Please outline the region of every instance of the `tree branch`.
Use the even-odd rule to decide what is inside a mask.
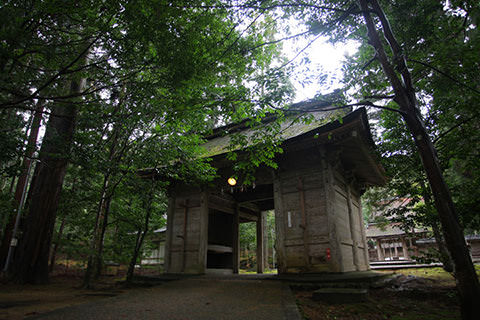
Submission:
[[[190,8],[195,9],[193,8],[206,9],[243,9],[266,10],[270,10],[278,8],[290,8],[299,7],[316,9],[325,11],[342,12],[348,12],[348,10],[342,9],[336,7],[332,7],[310,4],[308,3],[296,2],[294,3],[284,3],[276,4],[268,6],[254,5],[245,4],[235,5],[184,5],[185,6],[179,5],[168,6],[170,7],[181,8]]]
[[[451,80],[461,87],[464,87],[480,95],[480,91],[456,79],[445,72],[444,72],[437,68],[427,63],[414,59],[409,58],[408,61],[410,61],[424,66],[431,69],[440,74]]]
[[[476,114],[458,123],[450,128],[444,132],[439,134],[433,141],[434,144],[448,134],[457,128],[465,124],[478,117],[480,115]]]
[[[0,107],[10,106],[17,105],[23,102],[30,100],[35,99],[39,92],[43,90],[51,84],[58,78],[63,74],[67,73],[69,68],[70,68],[74,65],[85,55],[101,36],[100,32],[94,39],[94,40],[89,43],[84,50],[81,51],[71,62],[61,69],[54,75],[30,95],[29,96],[16,101],[4,103],[0,104]]]

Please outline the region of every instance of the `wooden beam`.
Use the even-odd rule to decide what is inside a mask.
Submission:
[[[243,219],[248,221],[249,222],[254,222],[258,221],[258,216],[254,215],[253,214],[240,211],[239,213],[239,217]]]
[[[188,199],[185,200],[184,211],[183,231],[183,251],[182,268],[182,272],[186,271],[185,270],[186,264],[186,250],[187,232],[187,226],[188,220],[187,222],[188,216],[188,208],[189,210],[188,203]]]
[[[350,236],[353,243],[352,251],[353,259],[353,263],[355,267],[356,271],[360,271],[364,269],[361,267],[360,262],[358,243],[356,234],[355,229],[355,219],[353,209],[352,196],[349,182],[346,182],[346,192],[348,216],[349,223],[350,229]],[[364,223],[360,219],[359,223]]]
[[[384,254],[381,244],[381,239],[377,238],[379,239],[376,239],[377,253],[379,262],[380,261],[384,261]]]
[[[263,228],[264,219],[262,219],[263,212],[260,212],[256,224],[257,244],[256,255],[257,269],[257,273],[262,274],[264,271],[264,259],[263,250],[264,248],[263,244],[264,240],[263,233],[264,226]]]
[[[209,208],[209,195],[207,191],[203,191],[201,195],[201,207],[200,211],[199,232],[199,241],[198,262],[199,266],[204,268],[203,273],[205,272],[207,265],[207,255],[208,249],[207,251],[208,241],[208,230]]]
[[[276,245],[277,259],[278,273],[280,274],[286,272],[287,268],[285,249],[285,236],[286,232],[285,229],[284,214],[283,201],[283,197],[280,178],[276,172],[274,175],[274,196],[275,218]]]
[[[165,243],[165,255],[164,259],[165,269],[167,273],[170,272],[171,264],[171,251],[173,236],[173,225],[175,210],[175,196],[171,195],[170,195],[168,199],[167,220],[166,238]]]
[[[234,216],[233,237],[233,273],[238,275],[239,271],[240,254],[239,235],[239,209],[237,205]]]
[[[242,192],[243,191],[234,192],[232,195],[238,203],[253,202],[263,200],[273,199],[273,187],[272,183],[267,185],[257,185],[254,190],[249,188]]]
[[[255,215],[259,215],[257,214],[262,211],[260,209],[256,204],[252,203],[242,203],[240,204],[239,205],[240,209],[245,211],[245,210],[249,211]]]

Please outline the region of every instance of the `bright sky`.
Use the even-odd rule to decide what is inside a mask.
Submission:
[[[291,80],[296,89],[295,103],[313,98],[319,92],[323,94],[331,92],[340,86],[342,62],[345,60],[345,55],[352,55],[358,50],[359,44],[353,41],[342,43],[337,43],[335,46],[327,41],[327,37],[320,37],[314,42],[299,56],[294,61],[298,63],[307,56],[307,62],[296,68],[297,78]],[[289,60],[294,58],[298,52],[308,45],[310,39],[297,38],[295,39],[287,40],[283,42],[283,51]],[[305,30],[305,26],[298,25],[292,28],[292,33],[299,33]],[[318,77],[323,74],[328,74],[327,80],[321,83]]]

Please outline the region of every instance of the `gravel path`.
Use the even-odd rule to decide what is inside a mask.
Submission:
[[[169,282],[158,286],[130,292],[116,297],[104,299],[94,302],[61,309],[32,318],[37,319],[85,320],[90,319],[152,319],[185,320],[240,319],[244,320],[279,319],[297,320],[301,319],[296,307],[294,299],[287,285],[280,281],[266,280],[248,280],[193,278]]]

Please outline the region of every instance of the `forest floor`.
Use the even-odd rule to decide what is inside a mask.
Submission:
[[[59,265],[58,268],[50,278],[50,283],[42,285],[22,285],[7,283],[0,283],[0,320],[13,320],[22,319],[52,311],[57,309],[76,305],[118,295],[131,290],[142,289],[138,287],[123,288],[118,282],[125,278],[125,274],[124,270],[114,270],[113,275],[110,269],[110,276],[105,276],[95,282],[93,289],[81,289],[83,277],[82,270],[71,268],[66,270]]]
[[[422,268],[420,269],[406,269],[396,270],[397,280],[391,285],[376,289],[370,289],[368,300],[362,303],[350,304],[329,304],[312,299],[313,290],[293,289],[297,304],[304,319],[335,319],[340,320],[363,319],[367,320],[374,319],[408,320],[413,319],[460,319],[459,306],[453,277],[439,268]],[[124,271],[116,272],[112,275],[103,277],[95,285],[95,289],[91,290],[81,289],[82,277],[79,271],[59,271],[51,277],[51,283],[44,285],[30,285],[0,284],[0,320],[7,319],[22,319],[52,311],[56,309],[77,305],[118,295],[128,291],[145,289],[140,286],[126,288],[118,284],[124,277]],[[476,266],[478,275],[480,273],[480,266]]]
[[[421,268],[417,269],[401,269],[393,271],[382,271],[385,272],[394,273],[393,281],[383,287],[375,289],[369,288],[368,299],[364,302],[358,303],[336,304],[313,300],[313,289],[294,289],[297,304],[304,319],[313,320],[321,319],[350,320],[411,320],[415,319],[432,320],[460,319],[459,303],[456,291],[454,278],[440,268]],[[475,267],[480,278],[480,266]]]

